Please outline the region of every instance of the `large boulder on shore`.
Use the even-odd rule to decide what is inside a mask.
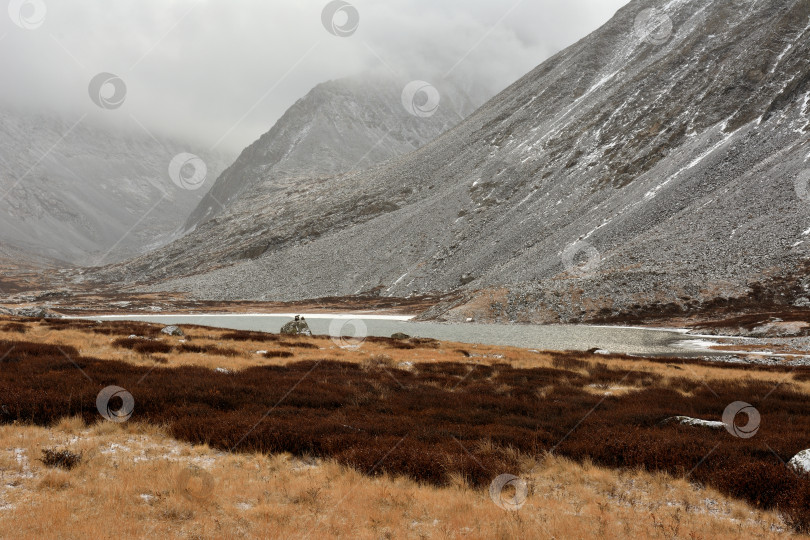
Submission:
[[[296,335],[311,336],[312,333],[306,321],[302,320],[295,321],[295,320],[287,323],[281,328],[280,333],[283,335]]]

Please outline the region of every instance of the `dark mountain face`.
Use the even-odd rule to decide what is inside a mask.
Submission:
[[[573,320],[671,302],[684,305],[749,294],[752,285],[788,276],[806,260],[810,230],[810,9],[809,0],[634,0],[601,29],[545,62],[432,143],[408,155],[364,171],[249,187],[223,213],[172,246],[100,274],[104,280],[133,278],[162,290],[186,290],[200,297],[296,299],[369,292],[399,296],[428,291],[460,292],[468,304],[446,307],[450,316],[467,316],[482,311],[528,321]]]

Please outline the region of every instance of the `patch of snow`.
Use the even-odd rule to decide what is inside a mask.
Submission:
[[[687,416],[675,416],[666,419],[663,423],[677,423],[683,425],[698,427],[705,427],[713,429],[725,429],[725,424],[721,421],[712,421],[689,417]]]

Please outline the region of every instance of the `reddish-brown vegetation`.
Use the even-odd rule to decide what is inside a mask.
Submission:
[[[196,345],[184,343],[175,349],[179,352],[181,352],[204,354],[216,355],[230,357],[238,356],[241,353],[231,348],[226,348],[213,345]]]
[[[280,340],[278,335],[259,332],[243,331],[234,331],[232,332],[226,332],[222,334],[221,338],[225,340],[238,341],[255,341],[259,342],[276,341]]]
[[[264,357],[269,358],[290,358],[294,356],[293,352],[285,351],[273,350],[269,350],[264,353]]]
[[[27,326],[22,323],[12,322],[4,325],[0,328],[2,331],[18,333],[25,334],[27,331]]]
[[[143,354],[168,353],[173,351],[173,346],[162,341],[138,338],[119,338],[113,341],[113,346],[129,349]]]
[[[8,352],[0,373],[0,420],[46,424],[64,416],[81,415],[88,421],[97,418],[95,395],[108,384],[122,386],[134,395],[136,418],[169,427],[175,437],[195,443],[206,442],[221,449],[327,456],[375,475],[385,471],[441,485],[455,472],[479,487],[505,471],[516,469],[519,455],[552,452],[615,467],[638,467],[683,475],[764,508],[780,508],[800,530],[810,522],[810,480],[796,476],[782,463],[810,445],[810,404],[802,392],[758,380],[712,380],[710,386],[697,378],[665,378],[653,372],[613,370],[609,365],[584,362],[572,354],[556,354],[553,368],[517,369],[507,364],[445,363],[416,363],[407,371],[378,361],[363,365],[328,360],[299,362],[283,366],[254,367],[223,376],[208,369],[189,366],[155,370],[119,362],[80,357],[75,349],[15,341],[0,343],[0,356]],[[739,399],[753,404],[762,414],[761,428],[755,437],[741,440],[726,432],[660,423],[664,418],[678,414],[717,420],[728,404]],[[630,386],[638,391],[614,395],[594,393],[591,389]],[[810,377],[810,368],[796,368],[794,374]],[[689,361],[667,359],[668,364],[689,366]]]

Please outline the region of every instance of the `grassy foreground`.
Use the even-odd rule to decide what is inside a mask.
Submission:
[[[734,367],[671,359],[659,360],[462,345],[423,340],[369,339],[354,349],[327,338],[295,338],[185,326],[186,337],[160,336],[159,327],[144,324],[0,320],[0,396],[0,469],[11,478],[0,496],[0,529],[34,537],[53,526],[61,538],[102,531],[139,536],[152,527],[163,536],[203,537],[247,534],[251,536],[454,537],[581,537],[625,535],[698,538],[764,536],[806,529],[810,485],[783,465],[793,454],[810,446],[805,434],[810,432],[810,373],[805,369]],[[727,404],[741,399],[755,405],[763,417],[754,438],[736,437],[726,431],[660,423],[676,413],[717,421]],[[98,394],[112,384],[126,389],[134,397],[134,413],[126,423],[99,422]],[[45,449],[82,451],[82,461],[72,470],[49,468],[37,460]],[[487,489],[502,473],[520,476],[526,496],[508,486],[492,498]],[[40,519],[21,526],[33,503],[62,518]]]
[[[178,443],[158,428],[138,423],[114,424],[106,421],[88,426],[79,418],[61,420],[52,427],[0,426],[0,468],[4,487],[0,493],[0,529],[4,538],[374,538],[742,538],[775,538],[785,535],[783,521],[773,512],[759,511],[712,491],[666,475],[634,471],[619,472],[550,455],[525,465],[533,471],[525,476],[530,488],[525,504],[518,512],[507,511],[494,504],[485,490],[472,489],[460,483],[440,488],[386,475],[373,478],[329,460],[295,457],[288,454],[222,453],[207,447]],[[36,459],[45,447],[72,448],[83,453],[83,461],[70,471],[49,468]]]

